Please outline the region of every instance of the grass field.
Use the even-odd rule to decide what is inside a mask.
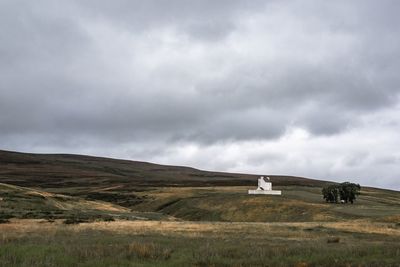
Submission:
[[[254,223],[194,222],[134,221],[97,222],[74,225],[65,225],[60,221],[50,222],[39,220],[16,220],[9,223],[0,225],[0,266],[399,266],[400,252],[400,226],[393,223],[377,223],[365,221],[322,223]]]
[[[319,188],[291,186],[282,188],[284,196],[246,196],[246,187],[174,187],[154,188],[134,193],[144,200],[129,209],[101,201],[87,201],[78,197],[66,197],[62,206],[57,204],[61,195],[2,184],[0,188],[0,206],[4,212],[10,199],[13,206],[7,208],[14,218],[0,225],[0,266],[282,266],[400,266],[400,209],[398,192],[374,189],[365,189],[355,205],[327,204],[322,201]],[[14,215],[22,214],[25,208],[32,212],[37,211],[35,218],[42,216],[47,219],[23,219]],[[71,217],[88,218],[87,223],[64,224]],[[116,221],[104,222],[105,216],[110,216]],[[43,210],[50,212],[52,219],[44,215]],[[42,196],[35,202],[28,199],[35,198]]]
[[[283,196],[248,195],[246,190],[255,188],[257,176],[249,175],[206,172],[190,168],[71,155],[35,155],[0,151],[0,267],[47,266],[216,266],[400,266],[400,192],[373,188],[363,188],[355,204],[328,204],[323,201],[321,191],[326,182],[298,177],[273,176],[275,188],[283,191]]]

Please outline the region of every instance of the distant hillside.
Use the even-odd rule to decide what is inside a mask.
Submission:
[[[256,186],[258,175],[238,174],[203,171],[187,167],[169,166],[141,162],[75,155],[54,155],[34,154],[0,151],[0,217],[31,218],[44,218],[48,219],[78,217],[93,219],[109,217],[131,219],[155,219],[203,221],[256,222],[295,222],[348,220],[363,219],[387,222],[398,222],[400,211],[399,192],[372,188],[363,188],[359,197],[354,205],[326,204],[321,195],[321,187],[329,182],[290,176],[270,176],[276,188],[282,191],[282,196],[247,195],[247,190]]]
[[[21,186],[45,188],[90,187],[110,187],[117,186],[127,190],[138,187],[159,186],[222,186],[245,185],[255,185],[257,177],[256,175],[229,173],[204,171],[187,167],[161,165],[144,162],[123,160],[89,156],[64,154],[36,154],[5,151],[0,150],[0,182]],[[317,187],[322,186],[328,182],[300,177],[273,175],[265,174],[270,176],[273,183],[277,186],[299,185]]]

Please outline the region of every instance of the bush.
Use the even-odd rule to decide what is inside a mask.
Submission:
[[[330,237],[332,238],[328,238],[327,243],[339,243],[340,242],[340,238],[336,237]]]
[[[9,219],[11,219],[13,216],[9,214],[1,212],[0,215],[0,224],[8,223],[10,222]]]
[[[70,218],[68,218],[62,223],[67,224],[73,224],[86,223],[90,221],[86,218],[72,217]]]
[[[110,216],[105,216],[107,217],[103,217],[102,220],[106,222],[111,222],[116,220],[114,218]]]
[[[0,224],[3,224],[11,222],[7,219],[4,219],[0,218]]]

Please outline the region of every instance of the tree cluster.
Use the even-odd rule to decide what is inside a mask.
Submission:
[[[323,188],[322,190],[323,198],[327,201],[325,202],[333,203],[337,203],[342,202],[346,203],[350,202],[352,205],[356,199],[357,195],[359,195],[360,194],[361,186],[358,184],[347,182],[345,182],[340,184],[335,184],[329,185]]]

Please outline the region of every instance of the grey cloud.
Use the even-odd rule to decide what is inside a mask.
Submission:
[[[150,158],[164,150],[167,155],[176,146],[193,143],[204,148],[218,144],[278,140],[288,133],[288,129],[296,127],[306,129],[315,138],[345,134],[360,126],[365,118],[388,109],[394,111],[399,102],[400,39],[397,33],[399,1],[337,1],[333,2],[273,1],[122,1],[36,1],[0,1],[0,146],[24,151],[24,147],[69,150],[86,145],[95,152],[103,144],[108,147],[141,146],[134,154]],[[395,129],[399,125],[395,119],[386,129]],[[234,162],[222,162],[223,166],[233,166]]]
[[[284,116],[272,110],[263,110],[255,109],[253,110],[243,110],[227,112],[219,116],[214,116],[210,115],[194,133],[187,136],[183,139],[194,140],[201,142],[212,143],[218,140],[228,140],[232,141],[236,140],[263,139],[272,139],[277,138],[285,132],[285,125],[281,122],[287,120]]]
[[[86,1],[83,3],[77,0],[76,4],[83,7],[82,12],[91,16],[98,20],[102,20],[107,23],[111,23],[130,31],[139,32],[160,27],[170,27],[178,29],[191,36],[207,40],[216,40],[228,34],[234,27],[234,21],[237,17],[250,12],[254,12],[263,7],[269,1],[253,1],[233,0],[211,1],[207,0],[203,1],[186,1],[182,0],[162,1],[153,0],[145,1],[133,1],[121,0],[117,2],[102,1]]]

